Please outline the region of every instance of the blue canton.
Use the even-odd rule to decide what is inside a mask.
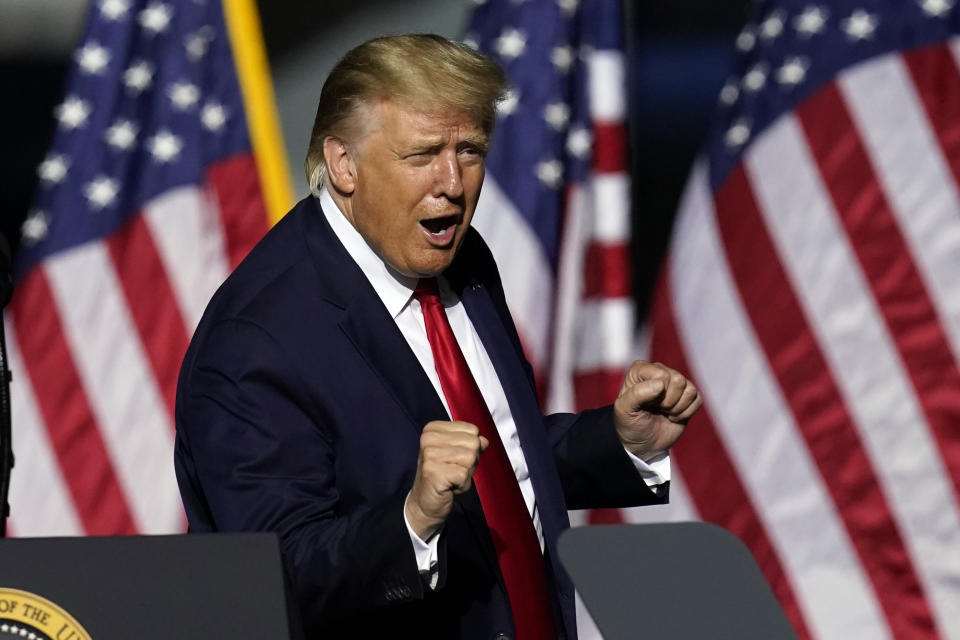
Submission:
[[[564,198],[564,186],[572,182],[584,183],[590,171],[590,141],[591,121],[588,100],[588,69],[583,58],[593,49],[622,50],[620,0],[492,0],[478,2],[473,12],[464,41],[497,60],[505,70],[513,87],[508,98],[500,106],[497,125],[486,168],[535,233],[552,267],[556,271]]]
[[[57,129],[51,151],[39,168],[40,181],[33,208],[24,224],[22,248],[15,268],[18,276],[53,254],[113,233],[154,198],[174,188],[202,184],[207,166],[218,160],[250,150],[242,102],[220,2],[213,0],[94,0],[81,43],[75,54],[63,102],[56,109]]]
[[[960,30],[960,17],[955,0],[870,0],[812,3],[808,1],[760,1],[754,6],[753,17],[737,38],[738,57],[737,74],[727,82],[720,95],[720,109],[713,126],[709,149],[711,187],[716,191],[754,138],[778,118],[835,78],[842,70],[870,58],[901,50],[907,50],[946,40]]]

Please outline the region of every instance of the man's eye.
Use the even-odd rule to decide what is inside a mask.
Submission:
[[[429,163],[431,157],[429,153],[425,152],[421,152],[419,153],[414,153],[406,155],[404,158],[405,161],[415,164],[424,164]]]

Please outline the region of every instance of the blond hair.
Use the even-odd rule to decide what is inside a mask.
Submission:
[[[476,122],[488,137],[493,131],[496,103],[503,98],[507,85],[506,77],[496,62],[464,45],[433,34],[410,34],[381,37],[366,42],[349,51],[338,63],[328,76],[322,88],[305,163],[306,176],[312,192],[318,194],[325,175],[323,144],[328,136],[347,137],[359,134],[359,112],[364,105],[372,106],[376,101],[388,99],[408,107],[427,112],[453,109],[461,111]]]

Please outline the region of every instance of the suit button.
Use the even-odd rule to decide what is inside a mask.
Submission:
[[[497,633],[494,637],[493,640],[511,640],[511,636],[508,634],[503,632],[499,632],[501,633]]]

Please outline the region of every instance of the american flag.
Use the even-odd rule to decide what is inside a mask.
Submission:
[[[573,411],[609,403],[616,396],[632,352],[633,312],[629,258],[630,215],[626,149],[624,67],[619,0],[544,0],[518,3],[507,0],[489,0],[475,9],[464,41],[499,60],[512,83],[507,98],[499,105],[498,122],[487,164],[487,173],[474,223],[492,249],[502,273],[507,298],[548,408],[552,411]]]
[[[740,52],[738,72],[723,88],[711,139],[688,184],[652,309],[652,355],[691,374],[706,404],[674,450],[673,518],[700,517],[730,529],[750,547],[799,635],[804,638],[960,638],[960,188],[960,13],[954,0],[864,0],[853,2],[758,2],[752,19],[735,42]]]
[[[264,62],[253,3],[247,0],[95,0],[74,58],[64,98],[55,111],[57,129],[51,150],[38,169],[40,180],[33,208],[23,226],[14,297],[4,317],[14,381],[11,387],[13,432],[17,463],[12,478],[10,531],[21,536],[182,532],[185,522],[172,467],[174,394],[178,371],[189,338],[212,292],[266,230],[269,221],[263,193],[282,207],[285,185],[268,176],[262,181],[253,150],[270,125],[269,94],[257,72]],[[245,59],[234,66],[239,50]]]
[[[495,58],[504,67],[512,86],[500,107],[483,188],[473,223],[490,246],[501,271],[506,296],[537,380],[540,393],[547,411],[576,411],[608,404],[617,396],[625,368],[633,358],[634,314],[629,250],[630,210],[627,156],[625,70],[622,33],[622,8],[619,0],[477,0],[463,41]],[[573,523],[621,521],[621,514],[612,510],[570,514]],[[578,601],[581,638],[597,637],[596,629]]]

